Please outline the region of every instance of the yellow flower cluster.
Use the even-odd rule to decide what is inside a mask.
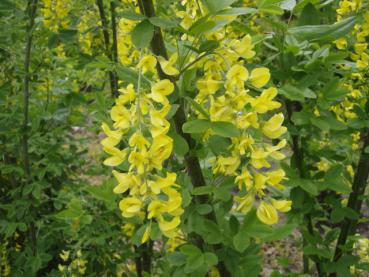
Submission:
[[[82,15],[79,24],[77,25],[79,36],[79,42],[81,50],[81,52],[86,53],[84,54],[92,55],[92,54],[93,32],[90,31],[91,26],[91,22],[95,19],[97,15],[95,11],[88,10],[90,11],[88,11]]]
[[[136,22],[123,18],[121,18],[118,23],[117,45],[118,51],[118,56],[120,63],[127,66],[132,64],[139,59],[140,54],[139,52],[133,45],[131,37],[131,32],[135,26]]]
[[[364,263],[369,263],[369,238],[363,237],[358,234],[356,236],[357,239],[354,245],[354,250],[355,254],[359,257],[361,262]],[[351,273],[356,276],[362,276],[361,274],[365,273],[364,272],[362,269],[358,269],[354,267],[356,266],[351,266],[350,269]]]
[[[70,0],[43,0],[43,7],[41,10],[42,13],[44,18],[44,26],[49,29],[55,32],[57,32],[60,28],[64,29],[68,28],[70,23],[68,18],[68,14],[70,10],[71,4]]]
[[[85,275],[87,262],[84,258],[83,260],[83,255],[81,250],[78,250],[73,260],[70,256],[70,251],[61,250],[63,251],[59,255],[60,257],[65,264],[59,264],[58,267],[59,271],[66,274],[66,276],[78,276]],[[69,264],[66,263],[70,260],[71,260]]]
[[[10,265],[8,261],[8,241],[2,241],[0,245],[0,275],[3,276],[8,276],[10,275],[11,269]]]
[[[170,125],[166,117],[171,107],[167,98],[174,90],[174,84],[168,79],[157,81],[149,90],[141,86],[141,79],[150,74],[154,77],[155,67],[158,59],[151,55],[147,55],[141,58],[137,66],[140,73],[136,87],[132,84],[121,90],[121,95],[117,98],[114,106],[111,110],[111,118],[113,122],[113,130],[104,122],[102,127],[107,137],[102,140],[102,144],[106,153],[110,155],[103,163],[108,166],[124,168],[122,164],[126,162],[128,166],[128,170],[112,170],[119,184],[114,188],[114,193],[125,194],[119,204],[123,217],[128,218],[135,217],[149,223],[142,238],[142,242],[146,242],[149,238],[152,221],[157,222],[161,231],[166,237],[173,238],[179,235],[180,216],[183,212],[181,194],[177,191],[176,174],[168,171],[163,175],[163,163],[171,156],[173,145],[173,139],[167,135]],[[162,61],[163,69],[170,73],[171,68],[168,61]]]
[[[266,193],[268,186],[278,189],[284,189],[280,182],[286,177],[283,169],[273,170],[263,170],[272,168],[271,160],[278,161],[286,157],[280,150],[286,145],[286,139],[281,140],[275,145],[271,145],[270,140],[279,138],[288,130],[282,125],[284,118],[282,113],[275,114],[267,120],[263,120],[269,112],[279,108],[281,104],[275,100],[278,92],[275,87],[264,88],[270,80],[270,73],[268,68],[262,67],[253,67],[250,71],[243,61],[250,61],[255,55],[254,47],[251,36],[247,35],[242,37],[233,38],[223,37],[224,29],[221,29],[208,35],[209,38],[222,38],[220,45],[213,54],[209,55],[196,65],[204,71],[203,75],[197,82],[198,93],[195,100],[208,112],[211,122],[228,122],[233,124],[240,130],[240,136],[232,138],[232,143],[229,149],[230,155],[218,155],[210,160],[214,174],[220,174],[234,177],[241,193],[233,198],[238,204],[237,210],[246,213],[253,207],[256,196],[261,200],[257,210],[257,214],[260,220],[266,224],[274,224],[278,222],[278,211],[285,212],[289,211],[291,207],[291,201],[273,199]],[[197,15],[192,4],[187,14]],[[206,116],[199,112],[197,117],[203,120]],[[206,137],[207,138],[213,134],[210,130]]]
[[[342,37],[335,41],[335,44],[338,49],[348,52],[350,57],[353,62],[354,66],[345,65],[341,68],[346,71],[348,77],[343,85],[343,87],[349,92],[343,101],[330,108],[336,115],[338,120],[345,122],[348,120],[356,119],[358,116],[355,111],[355,107],[360,106],[364,106],[366,102],[365,92],[368,91],[369,87],[366,81],[367,76],[367,72],[369,68],[369,55],[367,39],[369,36],[369,11],[363,10],[363,17],[360,23],[355,24],[354,29],[349,37]],[[361,12],[363,8],[363,0],[341,0],[337,9],[337,21],[341,21],[344,17]],[[358,143],[359,139],[357,136],[352,136],[352,147],[354,151],[359,147]]]

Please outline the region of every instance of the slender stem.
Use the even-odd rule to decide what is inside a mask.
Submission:
[[[367,131],[362,132],[362,136],[364,139],[364,143],[361,152],[359,161],[354,178],[352,188],[352,192],[350,193],[347,207],[351,208],[353,210],[357,213],[360,214],[362,203],[362,198],[361,198],[364,194],[367,183],[369,172],[369,153],[365,153],[365,148],[369,147],[369,131],[365,130]],[[358,223],[358,219],[346,219],[342,223],[341,227],[341,231],[337,242],[334,256],[333,261],[336,262],[342,257],[343,253],[343,248],[345,245],[349,236],[354,234]],[[328,276],[336,276],[336,273],[332,273]]]
[[[24,62],[23,99],[23,113],[24,117],[23,126],[22,147],[23,155],[23,163],[26,179],[27,185],[31,180],[31,173],[29,153],[29,132],[28,128],[29,120],[29,110],[30,88],[30,69],[31,53],[33,36],[33,32],[35,21],[38,0],[28,0],[27,11],[25,12],[29,13],[29,20],[26,31],[26,39],[25,58]],[[37,241],[35,227],[34,222],[31,222],[29,231],[32,243],[33,250],[33,254],[36,255],[37,249]]]
[[[181,98],[179,107],[173,118],[174,120],[177,133],[183,137],[189,145],[190,150],[184,157],[188,174],[194,187],[197,187],[206,185],[205,179],[202,172],[199,160],[193,153],[195,146],[195,142],[189,134],[183,133],[182,128],[183,125],[186,121],[186,116],[185,114],[183,101]],[[159,27],[155,26],[153,38],[151,42],[151,49],[154,54],[168,59],[168,57],[161,30]],[[149,17],[155,16],[155,10],[152,0],[139,0],[138,2],[141,13]],[[174,84],[176,79],[171,76],[166,75],[161,68],[159,62],[157,65],[157,71],[160,79],[170,79]],[[219,261],[218,267],[221,276],[226,277],[231,276],[224,263]],[[202,195],[195,199],[202,203],[209,202],[207,195]],[[204,243],[201,237],[195,236],[194,238],[201,248],[203,248]],[[214,212],[208,213],[208,219],[216,222],[216,217]],[[214,245],[214,249],[220,249],[223,245]]]
[[[116,5],[114,0],[112,0],[110,3],[111,20],[112,40],[111,53],[112,51],[111,57],[112,55],[112,60],[116,65],[118,62],[118,49],[117,34],[116,15]],[[116,72],[115,70],[113,71],[114,83],[113,81],[115,95],[117,96],[118,92],[118,77]]]
[[[106,56],[111,60],[109,61],[114,61],[112,55],[111,51],[109,34],[108,29],[109,31],[108,23],[105,12],[103,2],[103,0],[96,0],[96,4],[98,8],[101,22],[104,41],[105,47],[105,52]],[[116,83],[113,70],[109,70],[109,76],[111,92],[112,96],[116,97],[118,95],[118,91],[114,89],[118,86],[115,85]]]
[[[306,171],[304,165],[304,149],[300,144],[300,140],[299,135],[292,135],[292,148],[295,165],[299,173],[300,178],[306,178]],[[287,101],[286,104],[287,111],[290,124],[293,124],[291,120],[293,113],[302,109],[300,102],[295,102]],[[314,235],[314,229],[312,219],[310,214],[304,215],[304,221],[307,225],[306,226],[309,234]],[[303,257],[303,273],[309,273],[309,257],[304,252]],[[320,263],[317,260],[315,263],[318,274],[318,276],[323,276],[322,267]],[[305,238],[303,238],[303,246],[307,246],[307,242]]]

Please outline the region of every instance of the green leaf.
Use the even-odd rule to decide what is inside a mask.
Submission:
[[[218,262],[218,257],[213,253],[209,252],[205,252],[203,256],[204,256],[204,261],[205,263],[209,268],[217,264]]]
[[[206,120],[198,119],[199,120],[195,120],[189,121],[183,124],[182,129],[184,133],[202,133],[207,131],[212,126],[210,121]]]
[[[149,20],[144,20],[135,26],[135,27],[132,31],[131,35],[132,37],[132,41],[137,48],[143,48],[148,47],[152,39],[154,32],[154,27],[150,22]]]
[[[196,206],[196,210],[200,215],[204,215],[209,214],[212,210],[212,206],[208,204],[201,204]]]
[[[171,133],[170,136],[172,137],[173,141],[173,148],[176,155],[184,157],[183,156],[189,151],[189,147],[186,140],[180,135],[176,133]]]
[[[266,241],[271,241],[280,240],[286,237],[292,233],[295,228],[296,230],[297,225],[295,224],[286,224],[280,227],[274,228],[273,227],[273,232],[262,238]]]
[[[62,220],[70,220],[78,218],[82,216],[83,214],[83,212],[81,202],[79,199],[73,198],[75,199],[71,199],[67,206],[67,209],[64,210],[56,214],[55,217]]]
[[[208,17],[203,17],[198,20],[190,27],[189,32],[190,34],[194,36],[198,36],[207,32],[211,30],[215,27],[216,27],[216,22],[212,21],[213,20],[208,20]]]
[[[313,125],[317,127],[323,131],[328,131],[330,130],[330,126],[328,122],[321,117],[311,117],[310,120]]]
[[[280,88],[280,94],[285,96],[287,98],[294,101],[300,101],[300,102],[304,101],[304,91],[292,85],[288,84]]]
[[[283,11],[280,6],[281,0],[257,0],[256,3],[257,6],[260,11],[264,12],[278,15],[282,15],[283,13]]]
[[[240,132],[237,127],[233,124],[229,122],[225,122],[219,121],[217,122],[213,122],[211,123],[211,127],[217,135],[224,137],[235,137],[240,136]]]
[[[296,5],[296,0],[285,0],[281,3],[280,7],[284,10],[292,11]]]
[[[216,12],[228,7],[237,0],[203,0],[203,2],[208,9],[211,13],[216,13]]]
[[[177,25],[178,25],[176,21],[162,18],[156,17],[152,17],[148,20],[155,26],[157,26],[163,29],[169,29],[177,27]]]
[[[219,15],[227,16],[231,16],[244,15],[253,13],[257,12],[257,9],[253,8],[245,7],[238,7],[236,8],[230,8],[222,10],[217,13]]]
[[[123,11],[118,13],[118,16],[131,20],[136,20],[138,21],[145,20],[147,17],[144,15],[130,11]]]
[[[174,266],[181,266],[185,264],[186,262],[186,256],[182,253],[177,251],[172,253],[171,253],[168,258],[169,263]]]
[[[219,42],[215,40],[208,40],[204,41],[200,46],[199,49],[200,52],[209,52],[215,49],[219,46]]]
[[[304,190],[310,194],[314,196],[318,195],[318,184],[311,180],[307,179],[294,178],[286,181],[285,180],[285,185],[293,187],[300,187]]]
[[[195,101],[191,98],[187,96],[185,98],[192,106],[192,107],[203,115],[208,119],[210,119],[210,116],[200,104]]]
[[[211,150],[215,155],[219,155],[224,154],[228,152],[228,149],[231,144],[231,142],[229,138],[221,137],[222,136],[213,135],[215,136],[211,136],[208,141],[208,144]]]
[[[243,253],[246,248],[250,245],[250,238],[246,233],[241,230],[233,237],[233,245],[236,250],[241,253]]]
[[[186,244],[180,247],[180,249],[181,253],[185,254],[187,256],[191,256],[198,255],[202,253],[200,249],[194,245],[190,244]]]
[[[312,25],[293,27],[288,29],[288,32],[293,35],[299,40],[318,41],[332,41],[341,37],[349,33],[357,22],[357,17],[353,16],[345,19],[337,23],[330,25]]]
[[[192,194],[195,195],[204,195],[212,193],[213,189],[213,187],[209,185],[207,186],[202,186],[194,188]]]

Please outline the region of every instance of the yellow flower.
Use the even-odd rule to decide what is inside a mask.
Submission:
[[[274,224],[278,222],[278,214],[274,206],[263,201],[262,201],[257,209],[257,211],[256,213],[259,220],[265,224],[270,225]]]
[[[123,131],[115,130],[111,130],[107,124],[106,123],[102,123],[102,126],[101,126],[104,132],[104,133],[108,136],[102,140],[101,143],[104,147],[113,147],[117,145],[120,141],[123,133],[121,132]]]
[[[151,227],[150,225],[146,227],[145,231],[141,240],[141,242],[142,244],[148,241],[150,237]]]
[[[128,160],[131,165],[130,170],[131,170],[134,168],[136,168],[138,174],[140,175],[144,173],[145,169],[145,165],[147,164],[146,153],[145,151],[140,151],[142,152],[131,152],[128,158]]]
[[[124,234],[130,237],[132,236],[135,230],[135,225],[130,223],[127,223],[122,226],[122,230]]]
[[[154,109],[150,110],[150,120],[152,127],[151,125],[150,131],[153,138],[158,137],[156,136],[165,135],[169,130],[170,124],[165,118],[168,113],[170,109],[170,105],[164,105],[162,109],[158,110]]]
[[[255,51],[253,51],[254,44],[253,46],[252,41],[252,39],[250,35],[245,35],[241,40],[237,40],[233,42],[231,46],[237,54],[241,57],[246,59],[250,59],[255,56]]]
[[[68,251],[62,250],[62,253],[60,254],[59,255],[63,261],[67,261],[69,259],[70,251]]]
[[[268,68],[256,68],[251,71],[251,73],[250,80],[252,85],[257,88],[261,88],[262,87],[268,83],[270,78],[270,73]]]
[[[267,112],[267,111],[279,108],[282,105],[278,102],[273,100],[273,99],[278,93],[277,89],[274,87],[270,87],[272,88],[265,89],[260,96],[251,101],[251,105],[255,110],[258,113],[262,114]]]
[[[201,79],[198,81],[197,82],[197,88],[198,88],[200,93],[202,93],[206,95],[213,94],[220,88],[221,84],[221,82],[217,80],[212,79],[211,75],[210,77],[209,77],[205,79]]]
[[[139,185],[139,181],[138,177],[133,175],[134,174],[126,173],[121,173],[115,170],[112,171],[112,172],[114,176],[117,180],[118,181],[118,185],[114,188],[113,192],[119,194],[119,193],[123,193],[127,191],[129,189]]]
[[[284,187],[279,183],[285,178],[285,173],[282,169],[278,169],[278,170],[267,172],[266,175],[268,176],[267,183],[278,188]]]
[[[226,175],[234,175],[236,172],[236,170],[240,164],[240,160],[239,157],[235,156],[226,157],[220,156],[219,156],[216,161],[213,171],[215,174],[220,173],[222,173]]]
[[[235,201],[239,203],[237,207],[237,211],[240,211],[245,214],[249,212],[253,206],[255,194],[249,193],[242,197],[238,196],[235,196]]]
[[[151,96],[153,100],[162,104],[165,105],[169,103],[166,97],[168,95],[172,93],[174,89],[174,86],[170,80],[166,79],[160,81],[153,86],[151,90]]]
[[[162,213],[166,212],[166,208],[163,202],[161,201],[153,201],[149,204],[148,209],[148,213],[147,218],[150,219],[154,217],[159,217],[157,216],[164,214]]]
[[[154,138],[151,146],[149,152],[150,162],[153,167],[160,170],[162,169],[162,165],[163,161],[169,158],[172,152],[173,146],[173,141],[169,136],[163,135],[161,135]]]
[[[248,191],[249,190],[252,188],[252,176],[247,169],[243,169],[241,175],[239,175],[235,178],[235,182],[238,186],[241,191],[242,188],[242,184],[243,186],[244,184]]]
[[[128,129],[130,126],[130,120],[131,116],[129,111],[122,105],[115,105],[111,110],[111,117],[114,122],[114,123],[113,127],[117,129]]]
[[[104,151],[112,156],[104,160],[103,164],[107,166],[117,166],[121,164],[126,158],[128,151],[128,149],[123,150],[119,150],[118,148],[106,146],[105,148],[104,146]]]
[[[146,146],[149,146],[149,143],[141,133],[142,132],[137,131],[130,137],[129,141],[129,145],[132,147],[136,147],[141,151],[146,149]]]
[[[133,84],[129,84],[126,88],[122,89],[121,89],[118,91],[122,94],[117,98],[116,103],[118,106],[123,105],[127,103],[128,102],[132,102],[134,101],[136,97],[136,93],[134,89],[134,85]]]
[[[132,197],[126,197],[119,202],[119,207],[122,212],[122,216],[128,218],[138,215],[141,209],[142,203],[138,198]]]
[[[235,64],[237,65],[232,66],[229,71],[228,71],[226,76],[227,80],[231,82],[231,84],[247,81],[249,74],[246,68],[245,67],[238,64]]]
[[[159,218],[159,227],[161,231],[162,231],[164,235],[170,238],[170,237],[174,237],[176,235],[175,231],[176,227],[180,224],[180,218],[178,217],[174,217],[172,220],[168,221],[164,220],[163,218]]]
[[[347,40],[345,38],[341,38],[339,39],[334,41],[334,44],[335,42],[337,48],[341,50],[342,50],[346,49],[347,45]]]
[[[272,204],[278,211],[283,212],[287,212],[291,210],[292,201],[286,200],[279,200],[271,199],[271,202]]]
[[[176,63],[178,56],[177,54],[173,54],[170,58],[171,59],[167,60],[162,57],[158,57],[158,58],[161,68],[165,74],[171,76],[179,74],[179,72],[173,65]]]
[[[152,73],[156,72],[156,68],[157,61],[155,57],[151,55],[145,55],[140,61],[137,66],[140,70],[141,68],[143,73],[149,72],[153,72]]]
[[[268,138],[273,139],[279,138],[282,135],[287,131],[287,128],[283,126],[282,127],[283,120],[284,122],[284,117],[282,113],[280,113],[275,115],[266,122],[262,128],[262,130],[263,134],[267,136]]]

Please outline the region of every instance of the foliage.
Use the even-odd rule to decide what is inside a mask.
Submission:
[[[369,203],[366,189],[369,170],[368,78],[369,58],[369,3],[364,0],[319,1],[271,0],[185,0],[181,1],[123,0],[69,1],[55,0],[2,0],[0,4],[0,153],[0,276],[257,276],[261,275],[283,276],[347,276],[364,274],[369,268],[368,239],[357,230],[368,222],[362,211]],[[264,263],[263,255],[270,245],[287,239],[296,241],[303,258],[303,267],[293,272],[283,257],[278,260],[282,270]]]

